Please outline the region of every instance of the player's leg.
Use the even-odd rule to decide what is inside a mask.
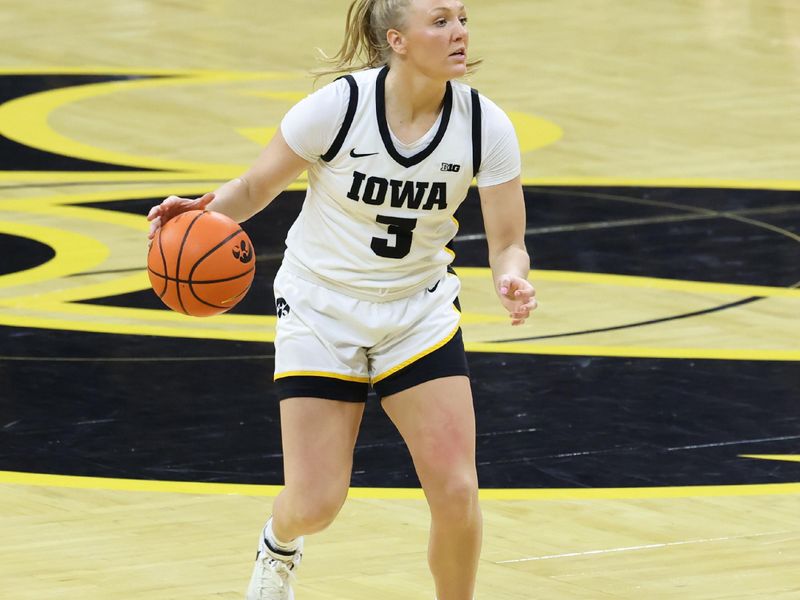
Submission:
[[[272,529],[280,540],[291,540],[302,535],[315,533],[325,528],[332,522],[344,503],[350,483],[354,447],[364,409],[364,403],[327,400],[301,397],[281,400],[280,407],[285,486],[274,502]]]
[[[399,430],[409,449],[431,510],[431,524],[428,557],[435,583],[438,600],[473,600],[482,534],[482,518],[478,500],[478,484],[475,461],[475,419],[469,380],[465,375],[434,379],[383,398],[383,408]]]
[[[365,348],[373,342],[363,330],[358,316],[361,302],[300,278],[282,266],[274,281],[277,320],[275,343],[275,392],[280,401],[285,487],[274,503],[270,532],[279,540],[290,541],[302,535],[318,531],[329,525],[343,504],[349,485],[353,450],[366,400],[369,380]]]
[[[291,397],[281,401],[280,409],[285,479],[285,486],[275,501],[272,515],[260,536],[257,556],[246,598],[250,600],[290,600],[294,598],[291,582],[302,558],[303,536],[322,530],[333,521],[345,501],[350,481],[353,451],[364,409],[363,402],[336,401],[310,397]]]

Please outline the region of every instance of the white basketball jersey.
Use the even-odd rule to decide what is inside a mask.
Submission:
[[[453,215],[465,197],[472,180],[479,168],[481,143],[481,115],[479,93],[456,81],[448,83],[441,117],[431,132],[431,140],[411,156],[403,156],[397,149],[385,117],[385,83],[388,67],[354,73],[344,78],[349,86],[349,103],[342,123],[331,146],[308,170],[309,184],[302,211],[288,233],[284,265],[298,275],[360,298],[376,301],[386,301],[410,295],[442,278],[455,254],[447,247],[459,228]]]

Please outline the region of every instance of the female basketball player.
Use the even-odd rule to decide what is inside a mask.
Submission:
[[[246,599],[284,600],[294,598],[290,584],[302,556],[303,536],[327,528],[343,505],[351,477],[352,457],[369,384],[408,445],[432,515],[428,556],[438,600],[473,600],[482,531],[475,460],[475,421],[458,311],[459,280],[448,268],[453,256],[447,245],[458,229],[452,215],[465,196],[473,177],[477,178],[496,293],[515,326],[523,323],[537,304],[528,280],[529,258],[524,245],[525,212],[520,181],[520,154],[511,122],[497,106],[456,80],[468,71],[466,11],[460,0],[355,0],[348,11],[346,38],[337,56],[337,72],[351,72],[291,108],[274,137],[245,175],[196,200],[170,197],[150,211],[151,240],[160,225],[180,212],[205,207],[242,222],[264,208],[306,169],[310,180],[302,211],[289,232],[284,260],[274,282],[277,310],[275,382],[280,404],[285,483],[260,538],[257,560]]]

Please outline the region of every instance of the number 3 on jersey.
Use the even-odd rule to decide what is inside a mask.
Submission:
[[[412,240],[413,231],[417,223],[417,219],[401,218],[382,215],[377,215],[376,221],[387,226],[387,233],[394,236],[393,240],[389,240],[383,238],[373,237],[371,243],[371,247],[376,255],[388,258],[399,259],[403,258],[410,252]]]

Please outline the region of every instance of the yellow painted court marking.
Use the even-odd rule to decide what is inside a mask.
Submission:
[[[747,458],[765,460],[781,461],[796,462],[800,462],[800,455],[738,455],[743,458]]]
[[[296,91],[264,91],[258,90],[254,91],[248,90],[243,92],[244,95],[259,97],[281,102],[294,104],[305,98],[308,94],[306,92]]]
[[[144,271],[145,250],[143,236],[141,254],[137,246],[131,255],[134,267],[140,259],[142,272],[71,280],[69,285],[46,290],[34,289],[5,298],[1,304],[0,323],[5,325],[126,334],[140,334],[176,337],[270,342],[274,340],[274,318],[256,315],[225,315],[211,319],[194,319],[165,311],[70,304],[76,301],[147,289],[149,284]],[[49,216],[55,221],[69,219],[117,226],[144,233],[147,225],[143,217],[81,206],[82,203],[165,196],[174,193],[187,196],[198,196],[209,189],[209,185],[188,183],[170,186],[158,184],[144,194],[141,190],[102,191],[69,195],[61,194],[29,198],[8,198],[0,201],[0,210]],[[506,343],[466,342],[467,351],[484,352],[625,357],[800,361],[800,349],[696,348],[645,346],[568,345],[537,341],[529,342],[510,340]],[[742,298],[754,296],[800,299],[800,290],[776,287],[702,282],[609,274],[538,270],[533,272],[532,280],[661,290],[699,295],[725,295]],[[54,279],[91,270],[109,248],[84,236],[79,239],[93,243],[95,249],[80,258],[87,264],[61,265],[61,271],[52,270],[60,264],[54,261],[27,271],[0,277],[0,290],[50,277]],[[59,236],[79,234],[60,234],[57,229],[50,230],[20,227],[15,221],[8,221],[5,230],[14,235],[21,235],[62,249],[82,247],[77,238],[68,243],[59,241]],[[490,271],[485,268],[460,268],[459,273],[463,279],[476,278],[490,282]],[[304,189],[304,182],[295,182],[294,189]],[[525,333],[514,331],[522,338]]]
[[[13,221],[0,221],[0,232],[39,241],[52,248],[56,253],[53,259],[27,270],[0,276],[0,289],[8,288],[57,279],[84,270],[88,270],[102,263],[109,254],[109,249],[104,245],[93,238],[57,228]]]
[[[55,302],[50,303],[42,302],[15,304],[11,301],[2,301],[0,306],[13,306],[15,311],[0,311],[0,324],[48,329],[131,335],[144,335],[198,339],[213,339],[237,341],[273,342],[276,316],[225,314],[203,319],[191,317],[167,310],[156,310]]]
[[[18,312],[0,311],[0,324],[12,326],[88,332],[237,341],[274,342],[275,316],[221,315],[207,319],[189,317],[168,311],[65,303],[48,305],[41,302],[27,309],[19,308]],[[800,361],[800,350],[793,351],[715,348],[686,348],[630,346],[572,345],[553,345],[529,342],[491,343],[482,342],[465,342],[466,352],[583,356],[697,359]],[[7,301],[0,304],[9,306]]]
[[[218,164],[166,159],[131,154],[99,148],[66,137],[52,128],[49,119],[53,112],[65,106],[98,96],[156,88],[247,81],[290,79],[295,77],[286,73],[239,73],[199,75],[85,84],[36,93],[9,100],[0,106],[0,134],[23,145],[54,153],[93,161],[152,169],[201,172],[208,171],[235,174],[243,170],[243,165],[231,164]]]
[[[126,334],[141,334],[204,339],[217,339],[270,342],[274,340],[274,317],[254,315],[224,315],[210,319],[194,319],[166,311],[71,304],[71,302],[147,289],[150,285],[144,271],[144,239],[142,237],[141,272],[117,275],[98,281],[90,279],[83,285],[43,292],[36,290],[34,295],[22,293],[3,300],[2,305],[14,309],[0,312],[0,323],[7,325]],[[556,345],[551,343],[511,341],[507,343],[467,342],[467,351],[480,352],[680,358],[720,358],[742,360],[800,360],[800,349],[768,351],[743,348],[690,348],[622,346]],[[723,294],[740,297],[756,296],[800,298],[800,290],[763,286],[752,286],[663,279],[647,277],[541,270],[534,272],[533,280],[654,289],[699,294]],[[83,202],[93,202],[140,197],[141,193],[116,190],[72,195],[45,196],[36,198],[0,200],[0,209],[48,215],[56,219],[80,220],[129,228],[143,233],[147,226],[144,217],[80,206]],[[25,236],[60,249],[89,248],[94,250],[80,257],[85,263],[62,265],[61,271],[51,271],[59,263],[51,262],[27,271],[0,277],[0,288],[39,280],[49,272],[54,278],[90,270],[109,249],[85,236],[69,241],[59,241],[70,236],[56,229],[26,228],[9,221],[5,228],[9,233]],[[475,278],[490,281],[490,271],[486,268],[463,268],[458,271],[463,279]],[[203,193],[207,186],[185,185],[181,193],[187,195]],[[147,195],[166,195],[175,188],[157,186]]]
[[[308,77],[307,73],[300,71],[272,72],[247,72],[195,69],[165,69],[149,67],[92,66],[86,67],[71,67],[43,65],[24,67],[0,67],[0,74],[85,75],[121,75],[160,76],[158,83],[139,81],[84,84],[62,89],[61,102],[38,98],[33,107],[53,109],[70,99],[73,90],[95,86],[111,86],[106,93],[115,91],[114,84],[132,86],[174,85],[179,82],[243,81],[257,79],[302,79]],[[641,178],[594,176],[570,176],[566,177],[525,177],[522,184],[532,186],[660,187],[786,190],[800,190],[800,180],[748,180],[705,178]],[[173,172],[166,173],[48,172],[0,172],[0,181],[118,181],[194,178],[199,176],[224,179],[235,177],[243,167],[237,165],[235,173],[227,164],[222,170],[207,164],[172,161]],[[518,130],[521,150],[527,152],[553,143],[563,136],[563,132],[558,125],[536,116],[512,111],[509,115]],[[43,135],[40,140],[57,141],[59,148],[65,138],[53,132],[40,120],[29,129],[24,123],[19,123],[10,130],[20,133],[37,131]],[[248,91],[244,93],[287,102],[296,101],[305,94],[289,91]],[[83,145],[80,150],[89,152],[91,156],[109,159],[109,153]],[[263,130],[260,135],[246,136],[261,143],[267,139]],[[78,148],[75,141],[68,141],[69,147]],[[190,168],[186,172],[179,168],[181,164]],[[35,93],[38,96],[59,91]],[[2,106],[9,111],[10,101]],[[86,95],[96,95],[96,89]]]
[[[530,280],[579,283],[637,288],[655,289],[684,292],[694,294],[717,294],[744,297],[754,296],[773,297],[783,297],[800,299],[800,289],[769,286],[717,283],[697,281],[598,273],[535,269],[531,272]],[[473,277],[482,279],[490,276],[490,270],[483,267],[460,267],[457,271],[460,278]]]
[[[514,126],[517,135],[520,151],[524,153],[536,150],[552,144],[556,142],[563,137],[563,131],[561,127],[545,119],[528,113],[511,111],[507,113]]]
[[[552,501],[585,500],[654,499],[699,497],[720,497],[800,494],[800,483],[775,484],[626,488],[530,489],[484,489],[480,492],[482,500],[548,500]],[[276,496],[283,486],[264,485],[184,482],[70,476],[4,471],[0,471],[0,484],[26,485],[80,489],[92,489],[143,492],[156,492],[213,495]],[[362,499],[378,499],[393,500],[402,499],[425,500],[421,489],[407,488],[351,488],[347,497]]]
[[[263,127],[259,128],[247,127],[241,127],[236,130],[240,135],[260,146],[264,146],[269,142],[276,132],[278,128],[276,127]]]

